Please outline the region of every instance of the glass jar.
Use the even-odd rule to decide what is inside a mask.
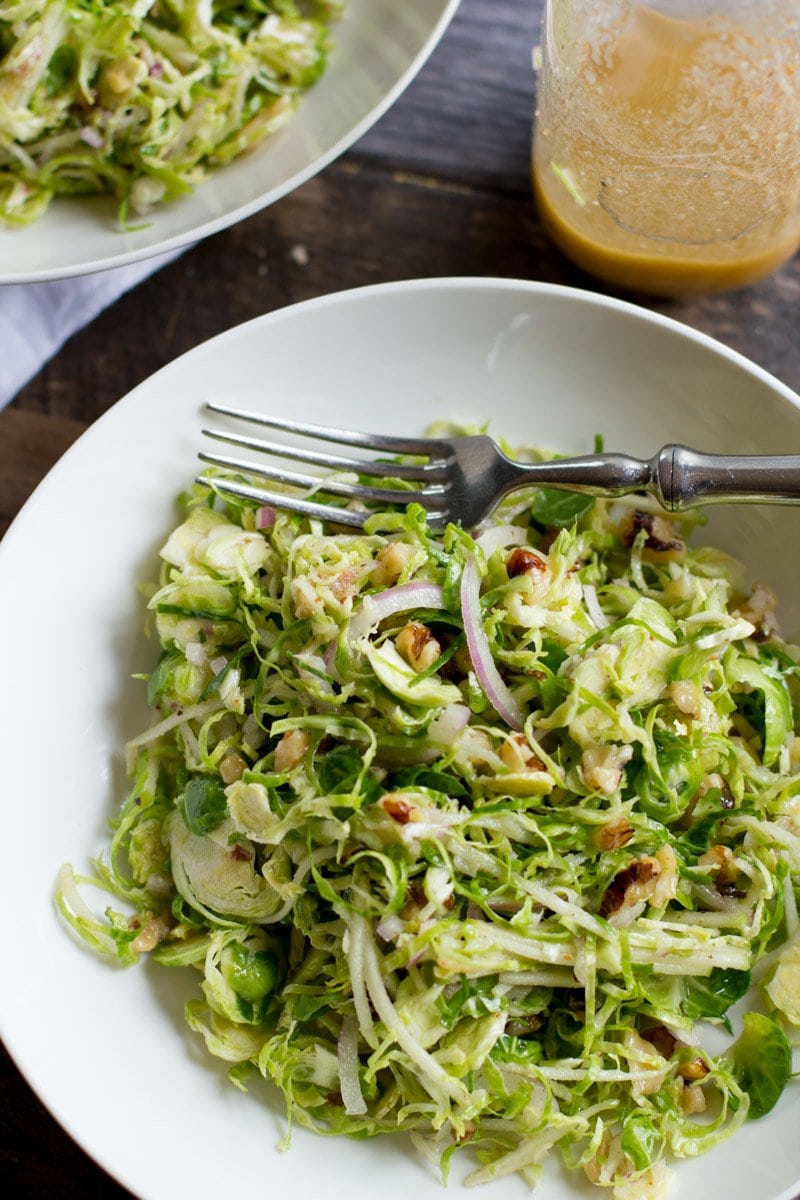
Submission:
[[[749,284],[789,259],[800,246],[800,0],[547,0],[538,84],[533,159],[534,190],[541,218],[556,245],[581,268],[614,286],[665,295],[729,289]]]

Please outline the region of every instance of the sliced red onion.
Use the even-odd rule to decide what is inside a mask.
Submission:
[[[602,610],[599,603],[596,589],[594,585],[584,584],[582,587],[583,595],[589,617],[597,630],[601,630],[605,628],[610,624],[610,620]]]
[[[214,674],[217,675],[227,666],[227,659],[223,656],[219,656],[211,660],[209,665]]]
[[[447,706],[431,723],[428,729],[428,740],[442,746],[449,747],[459,732],[468,724],[470,717],[470,710],[468,706],[461,704],[455,703]]]
[[[255,511],[255,527],[258,529],[266,529],[270,528],[275,524],[276,516],[276,510],[270,506],[263,506]]]
[[[102,148],[105,144],[105,139],[102,133],[92,126],[85,126],[80,129],[79,134],[80,140],[90,147],[96,149]]]
[[[347,1016],[343,1019],[337,1045],[337,1053],[341,1095],[345,1110],[350,1115],[366,1115],[367,1107],[361,1089],[359,1075],[358,1040],[359,1031],[357,1019],[352,1016]]]
[[[365,635],[381,621],[400,612],[416,608],[440,609],[445,608],[441,586],[435,584],[422,582],[413,582],[391,588],[379,593],[365,597],[360,608],[350,620],[348,631],[348,639],[352,642]]]
[[[488,640],[484,631],[480,603],[480,578],[476,561],[471,555],[465,565],[461,585],[461,609],[468,651],[474,670],[486,697],[504,721],[513,729],[521,731],[524,723],[523,715],[515,699],[501,677],[493,659]]]
[[[476,540],[476,545],[480,548],[487,560],[495,550],[504,546],[524,544],[527,538],[527,532],[524,527],[511,525],[501,525],[486,530]]]

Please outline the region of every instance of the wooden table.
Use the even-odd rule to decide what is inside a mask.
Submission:
[[[0,535],[36,485],[71,442],[109,406],[169,360],[219,332],[259,314],[319,294],[386,280],[447,275],[509,276],[596,287],[550,246],[533,209],[529,182],[529,150],[533,94],[531,48],[537,39],[542,0],[465,0],[437,51],[401,100],[354,149],[292,195],[237,226],[202,243],[128,295],[70,341],[0,416]],[[78,1149],[41,1106],[5,1054],[0,1060],[0,1175],[16,1198],[109,1199],[127,1195]],[[678,302],[641,301],[722,340],[800,391],[800,257],[758,286],[729,295]],[[15,982],[7,963],[6,987]]]

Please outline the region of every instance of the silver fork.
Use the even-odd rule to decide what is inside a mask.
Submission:
[[[447,438],[415,438],[339,430],[209,403],[206,409],[237,421],[382,455],[414,457],[412,462],[350,457],[216,429],[202,429],[207,437],[272,458],[284,458],[324,469],[322,474],[303,474],[275,464],[201,452],[201,461],[235,472],[304,490],[306,496],[214,476],[214,486],[218,492],[359,528],[374,510],[365,506],[421,503],[427,510],[430,527],[438,530],[451,521],[471,529],[488,516],[506,494],[521,487],[542,486],[611,497],[639,491],[650,494],[669,512],[704,504],[726,502],[797,503],[800,499],[800,455],[744,456],[704,454],[681,445],[666,445],[647,461],[618,453],[599,453],[532,464],[511,461],[488,435],[476,435]],[[405,483],[407,488],[367,484],[337,477],[340,473]],[[352,508],[317,501],[307,494],[311,491],[346,498]],[[210,478],[198,475],[198,482],[208,483]]]

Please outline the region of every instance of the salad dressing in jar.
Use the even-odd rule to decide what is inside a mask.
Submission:
[[[548,0],[533,155],[533,188],[542,220],[557,246],[581,268],[614,285],[666,295],[741,287],[771,272],[800,247],[800,2],[682,0]]]

